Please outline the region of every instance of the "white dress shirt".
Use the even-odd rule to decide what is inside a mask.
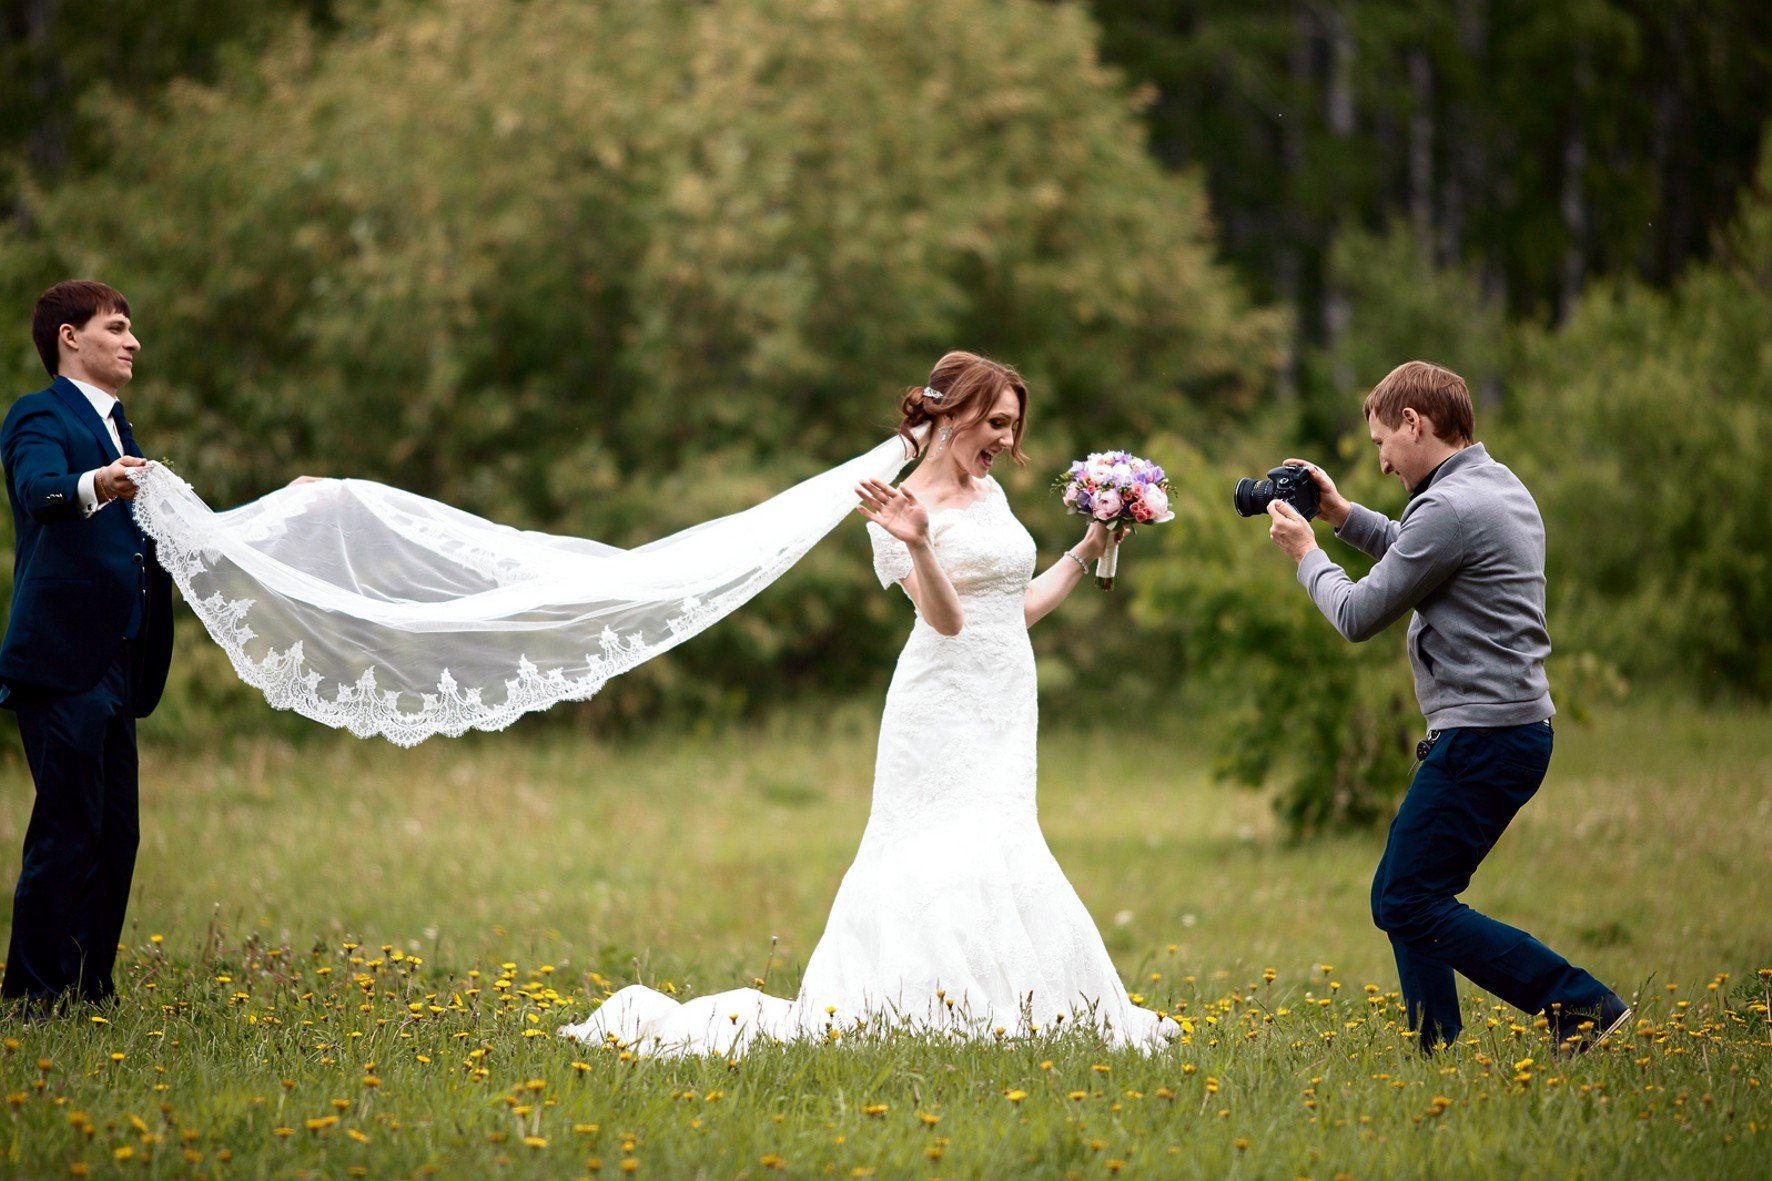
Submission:
[[[68,378],[88,400],[102,421],[118,455],[122,457],[123,449],[121,438],[110,410],[119,402],[115,396],[93,385],[72,378]],[[90,517],[111,502],[100,502],[97,497],[95,482],[98,468],[85,473],[80,477],[77,487],[77,494],[85,515]]]

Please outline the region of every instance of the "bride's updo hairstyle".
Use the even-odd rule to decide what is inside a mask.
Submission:
[[[902,419],[897,433],[918,450],[919,457],[926,454],[936,432],[947,426],[960,431],[986,420],[1005,386],[1013,390],[1020,408],[1009,453],[1018,465],[1026,466],[1020,444],[1026,423],[1028,394],[1024,379],[1012,368],[970,352],[954,351],[945,354],[935,365],[925,386],[909,388],[901,400]],[[927,423],[930,429],[919,446],[913,431]]]

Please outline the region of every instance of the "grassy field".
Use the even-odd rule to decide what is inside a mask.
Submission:
[[[1400,1034],[1389,948],[1367,918],[1366,886],[1382,840],[1376,833],[1288,846],[1261,798],[1207,782],[1202,737],[1178,722],[1145,739],[1053,730],[1042,744],[1042,818],[1052,846],[1099,923],[1131,989],[1193,1024],[1188,1042],[1153,1058],[1108,1052],[1084,1037],[973,1047],[906,1035],[759,1049],[742,1060],[644,1061],[550,1037],[612,987],[636,979],[691,995],[767,978],[770,992],[792,992],[866,817],[874,727],[868,711],[612,746],[539,726],[403,751],[323,734],[299,745],[246,736],[196,751],[156,744],[146,728],[143,843],[115,1008],[3,1031],[0,1172],[12,1175],[343,1176],[762,1176],[1764,1177],[1772,1127],[1772,858],[1772,717],[1637,704],[1585,728],[1563,727],[1550,781],[1490,859],[1467,900],[1530,929],[1640,1002],[1641,1025],[1595,1054],[1559,1059],[1530,1021],[1473,993],[1466,1043],[1429,1063]],[[18,765],[0,766],[0,875],[12,882],[31,793]]]

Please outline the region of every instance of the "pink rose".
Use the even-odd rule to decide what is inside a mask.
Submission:
[[[1073,507],[1076,503],[1079,490],[1079,486],[1073,482],[1066,487],[1062,500],[1063,504],[1068,507]]]
[[[1159,515],[1152,509],[1147,501],[1143,499],[1135,499],[1130,502],[1130,512],[1134,520],[1139,523],[1147,523],[1153,520]]]
[[[1159,486],[1154,484],[1146,486],[1142,501],[1151,511],[1153,520],[1162,517],[1168,513],[1170,505],[1166,492]]]
[[[1111,489],[1104,489],[1095,498],[1093,514],[1097,520],[1110,521],[1119,516],[1123,506],[1121,497],[1118,492]]]

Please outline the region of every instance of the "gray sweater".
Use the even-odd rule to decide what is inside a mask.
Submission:
[[[1555,713],[1543,664],[1551,649],[1545,621],[1545,532],[1536,503],[1515,474],[1476,444],[1454,454],[1441,465],[1428,487],[1409,502],[1398,523],[1356,503],[1336,535],[1379,561],[1357,584],[1320,549],[1309,552],[1298,565],[1298,576],[1320,610],[1346,638],[1359,643],[1376,635],[1413,608],[1407,639],[1418,701],[1430,729],[1509,726],[1540,721]]]

